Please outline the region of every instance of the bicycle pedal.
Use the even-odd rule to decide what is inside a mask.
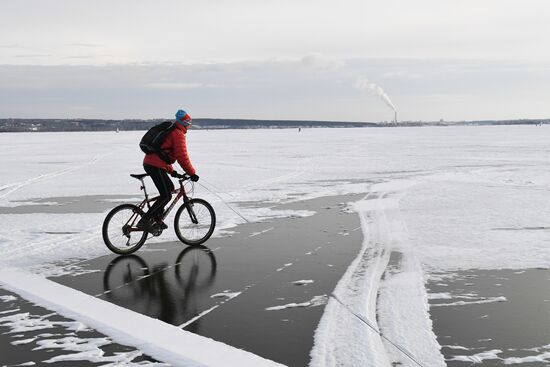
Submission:
[[[156,237],[161,235],[163,231],[163,229],[158,226],[153,226],[150,230],[149,232],[154,236]]]

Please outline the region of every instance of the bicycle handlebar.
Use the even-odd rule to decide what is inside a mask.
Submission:
[[[190,176],[184,173],[185,174],[181,174],[175,171],[172,171],[170,174],[172,177],[177,178],[181,180],[186,180],[190,179]]]

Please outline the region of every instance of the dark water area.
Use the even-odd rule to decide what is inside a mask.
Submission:
[[[140,313],[159,319],[194,333],[214,339],[290,366],[308,366],[315,330],[322,315],[327,298],[361,248],[363,237],[358,216],[350,211],[347,204],[361,199],[363,195],[350,195],[316,199],[277,206],[276,210],[314,210],[314,215],[307,217],[290,217],[259,223],[239,225],[232,235],[208,240],[205,247],[188,247],[178,242],[148,243],[133,256],[104,256],[78,265],[91,273],[50,278],[55,281]]]
[[[434,331],[441,346],[449,367],[458,367],[475,365],[484,367],[517,365],[526,366],[550,366],[550,269],[537,269],[515,270],[504,269],[502,270],[474,270],[437,274],[427,283],[428,292],[439,294],[439,298],[430,299],[430,311]]]
[[[41,198],[18,201],[14,200],[13,203],[17,203],[17,206],[11,207],[4,207],[0,206],[0,214],[24,214],[45,213],[56,214],[77,213],[99,213],[104,212],[114,207],[117,203],[121,203],[131,201],[138,202],[144,199],[137,195],[100,195],[56,197]]]
[[[105,365],[111,363],[118,365],[127,365],[121,361],[130,363],[151,362],[157,362],[133,348],[114,343],[106,336],[77,322],[65,318],[42,307],[35,305],[4,289],[0,288],[0,366],[15,366],[30,363],[26,365],[59,367],[66,366],[80,366],[84,367]]]

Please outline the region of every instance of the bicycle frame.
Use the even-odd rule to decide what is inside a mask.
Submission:
[[[176,197],[172,201],[169,207],[165,210],[163,214],[162,219],[166,218],[179,200],[182,198],[184,199],[184,203],[188,203],[189,199],[186,194],[186,192],[183,184],[184,180],[180,179],[179,181],[180,187],[172,191],[172,194],[176,194]],[[150,198],[146,190],[145,184],[141,179],[142,183],[141,188],[144,192],[145,199],[137,206],[142,210],[147,206],[148,211],[151,207],[151,203],[159,199],[160,196],[157,196]]]
[[[196,216],[190,205],[188,205],[190,199],[187,195],[183,182],[186,180],[180,179],[178,180],[180,187],[173,190],[171,194],[176,194],[175,198],[172,201],[168,208],[163,213],[162,219],[166,218],[180,199],[183,198],[184,203],[190,216],[192,222],[196,224],[198,223]],[[147,210],[150,210],[151,206],[151,203],[159,199],[160,196],[149,198],[143,179],[140,179],[141,183],[140,189],[144,191],[145,198],[138,206],[142,213],[147,205]],[[128,231],[141,231],[135,228],[132,224]],[[131,217],[128,222],[132,221]]]

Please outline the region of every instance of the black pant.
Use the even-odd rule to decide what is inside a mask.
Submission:
[[[147,219],[156,218],[161,218],[163,214],[165,205],[170,202],[174,188],[173,183],[165,170],[149,165],[145,164],[144,167],[145,172],[149,174],[153,181],[160,195],[159,199],[155,201],[144,217]]]

